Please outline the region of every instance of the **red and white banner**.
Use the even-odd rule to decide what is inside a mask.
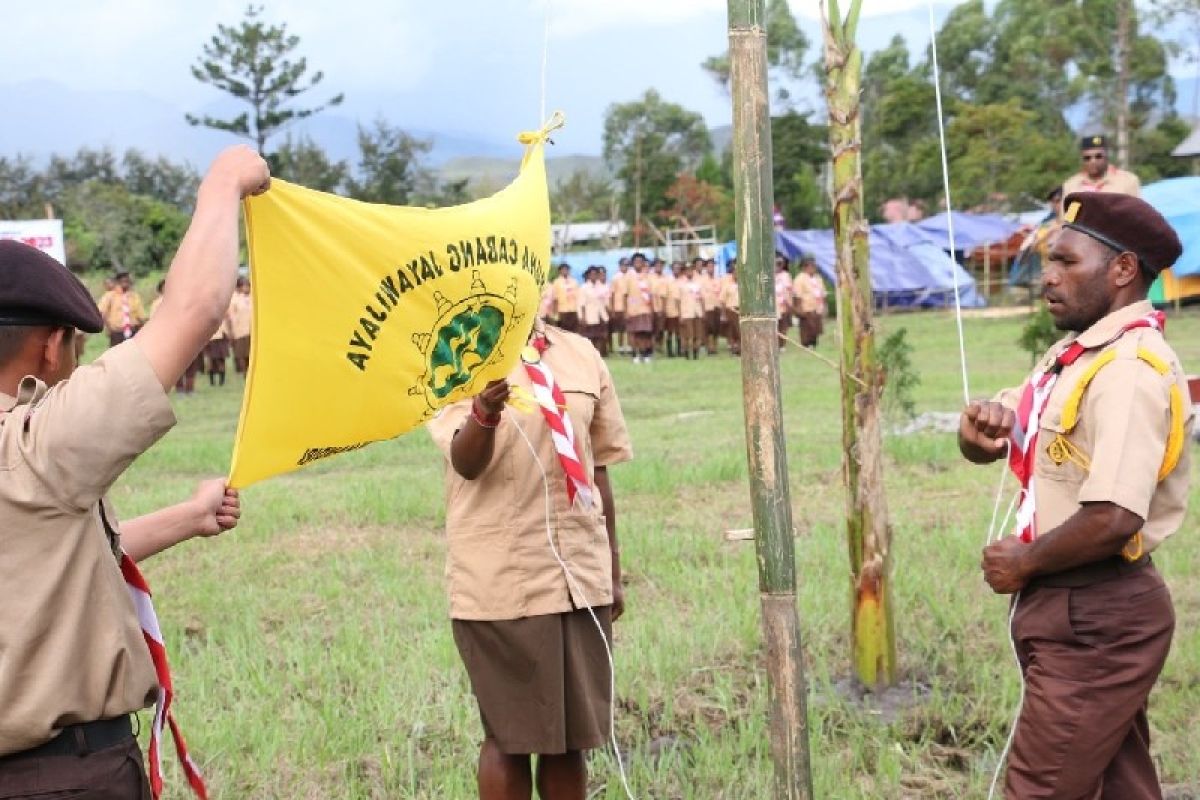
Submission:
[[[0,220],[0,239],[15,239],[40,250],[66,265],[65,243],[62,220],[54,219],[39,219],[37,220],[22,220],[8,221]]]

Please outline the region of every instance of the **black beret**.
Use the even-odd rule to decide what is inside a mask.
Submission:
[[[1182,246],[1177,234],[1168,221],[1148,203],[1140,198],[1124,194],[1100,192],[1083,192],[1070,194],[1064,200],[1064,226],[1085,234],[1119,252],[1131,252],[1136,255],[1142,268],[1155,275],[1173,265],[1182,254]]]
[[[39,325],[72,326],[90,333],[99,333],[103,328],[103,321],[95,302],[88,291],[76,276],[52,257],[35,248],[13,240],[0,240],[0,325]]]
[[[1102,135],[1083,136],[1080,145],[1080,149],[1085,150],[1095,148],[1107,148],[1107,138]]]

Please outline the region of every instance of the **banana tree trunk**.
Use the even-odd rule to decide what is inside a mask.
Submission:
[[[822,1],[827,102],[833,170],[833,221],[837,252],[838,305],[843,429],[843,477],[846,488],[846,519],[851,568],[852,616],[852,663],[854,675],[865,688],[879,690],[896,684],[897,674],[890,578],[890,532],[883,481],[881,414],[883,372],[876,360],[867,224],[863,209],[861,164],[860,83],[863,57],[854,40],[862,0],[852,0],[843,21],[837,0]]]

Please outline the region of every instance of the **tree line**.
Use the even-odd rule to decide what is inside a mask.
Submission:
[[[1191,128],[1175,111],[1175,85],[1167,68],[1173,55],[1200,62],[1200,0],[1160,0],[1141,9],[1131,0],[970,0],[954,7],[938,32],[952,187],[957,207],[1002,211],[1034,208],[1054,184],[1077,169],[1076,127],[1116,134],[1117,159],[1147,182],[1189,173],[1191,165],[1169,155]],[[247,137],[267,156],[276,177],[370,202],[434,206],[464,203],[488,188],[483,182],[441,181],[425,161],[433,145],[381,119],[358,127],[356,160],[334,159],[309,136],[294,133],[292,125],[343,102],[342,93],[308,105],[303,102],[325,79],[299,53],[299,38],[264,18],[262,7],[249,6],[239,24],[218,26],[192,67],[193,77],[235,99],[245,110],[228,117],[187,115],[188,122]],[[733,236],[732,147],[717,148],[701,114],[667,100],[652,88],[634,100],[608,106],[603,133],[604,175],[580,170],[550,187],[555,221],[625,220],[636,243],[651,243],[657,229],[713,224],[720,239]],[[119,268],[142,274],[163,268],[185,229],[198,177],[192,167],[131,150],[122,154],[86,148],[71,156],[54,156],[42,164],[26,156],[0,157],[0,219],[62,215],[67,232],[69,265],[77,269]],[[896,198],[935,212],[941,200],[940,158],[930,52],[913,53],[899,35],[868,59],[863,70],[863,167],[867,215],[879,221],[885,201]],[[772,136],[775,201],[789,228],[827,227],[830,223],[828,129],[803,101],[822,81],[812,48],[785,0],[767,0],[768,56],[774,108]],[[725,53],[707,58],[698,69],[727,87],[730,61]],[[1158,34],[1170,29],[1178,41]]]

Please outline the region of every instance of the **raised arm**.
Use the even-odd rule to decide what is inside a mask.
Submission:
[[[198,191],[196,208],[189,227],[167,274],[162,303],[154,316],[135,337],[165,390],[172,387],[224,320],[235,285],[238,262],[238,226],[240,201],[245,197],[265,191],[269,185],[269,171],[265,161],[249,146],[240,145],[224,150],[215,160]]]

